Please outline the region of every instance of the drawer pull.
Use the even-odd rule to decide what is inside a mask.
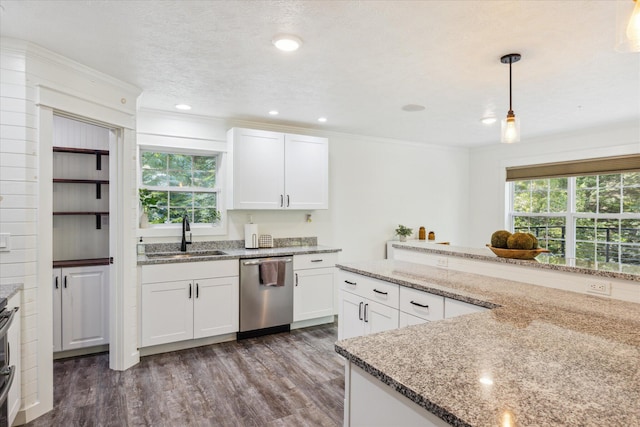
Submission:
[[[373,291],[379,294],[388,295],[388,292],[380,291],[374,288]]]
[[[350,285],[354,285],[354,286],[358,283],[354,282],[351,282],[347,280],[344,281],[344,282]]]
[[[320,262],[324,261],[322,260],[324,259],[314,259],[309,262],[311,262],[315,263]]]
[[[363,304],[365,303],[361,302],[359,304],[359,320],[363,320],[362,313]]]
[[[368,317],[368,308],[369,304],[365,304],[364,307],[364,322],[369,322]]]
[[[421,304],[414,301],[410,301],[411,304],[424,308],[428,308],[427,309],[430,307],[427,305]]]

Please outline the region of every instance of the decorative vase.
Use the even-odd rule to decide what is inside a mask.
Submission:
[[[147,228],[149,224],[148,216],[146,212],[142,212],[141,216],[140,217],[140,228]]]
[[[407,236],[403,235],[400,235],[399,238],[400,242],[406,242],[407,240]]]

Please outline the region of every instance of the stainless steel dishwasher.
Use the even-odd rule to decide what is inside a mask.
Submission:
[[[292,257],[275,257],[252,259],[244,259],[240,261],[240,317],[238,339],[248,338],[271,333],[289,331],[290,325],[293,321],[293,268]]]

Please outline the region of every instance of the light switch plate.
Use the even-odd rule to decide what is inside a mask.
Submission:
[[[0,233],[0,252],[6,252],[10,251],[11,247],[10,240],[10,233]]]

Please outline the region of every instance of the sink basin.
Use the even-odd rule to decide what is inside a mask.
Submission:
[[[146,254],[147,258],[154,259],[186,259],[195,257],[218,256],[223,255],[227,255],[225,252],[217,250],[211,250],[207,251],[183,252],[170,252],[148,253]]]

